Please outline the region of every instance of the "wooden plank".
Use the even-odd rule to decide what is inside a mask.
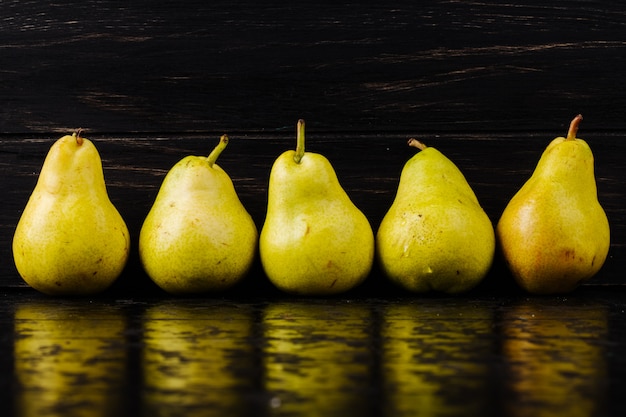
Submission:
[[[315,121],[325,129],[354,131],[407,130],[458,131],[516,129],[549,129],[577,112],[587,115],[587,129],[626,129],[621,111],[626,105],[623,75],[626,71],[626,9],[622,4],[597,1],[569,1],[566,7],[560,2],[528,1],[521,3],[438,1],[417,2],[405,0],[393,3],[369,2],[359,5],[331,2],[299,3],[286,6],[281,2],[189,1],[169,4],[72,1],[51,4],[32,1],[4,1],[0,22],[0,94],[3,104],[0,114],[0,132],[10,133],[58,131],[83,127],[102,132],[181,132],[253,129],[280,129],[300,117]]]

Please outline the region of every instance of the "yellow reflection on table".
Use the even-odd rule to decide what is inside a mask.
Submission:
[[[512,398],[506,411],[512,416],[526,416],[541,417],[558,416],[579,417],[599,415],[605,402],[607,366],[602,345],[608,333],[607,314],[604,306],[592,304],[555,306],[553,301],[544,302],[540,299],[525,301],[507,310],[503,317],[503,354],[511,372],[508,388]]]
[[[127,356],[124,333],[125,327],[125,318],[119,310],[105,305],[79,302],[64,305],[55,300],[48,302],[34,302],[17,305],[14,318],[15,338],[14,348],[15,374],[18,385],[15,404],[16,416],[81,416],[90,417],[114,415],[122,411]]]
[[[333,301],[316,303],[303,300],[292,302],[276,302],[268,306],[264,311],[262,319],[265,348],[263,354],[265,377],[264,387],[270,396],[269,415],[334,416],[367,415],[370,405],[367,392],[372,378],[371,313],[366,305]]]
[[[382,346],[382,360],[383,409],[386,416],[489,416],[491,389],[489,375],[489,359],[494,349],[492,312],[487,307],[467,305],[462,301],[434,300],[421,300],[386,306],[382,313],[380,334]]]
[[[228,304],[207,305],[203,303],[193,304],[171,301],[150,307],[145,313],[143,325],[144,331],[144,344],[141,360],[144,378],[143,402],[145,414],[151,416],[228,416],[247,415],[249,404],[243,397],[251,388],[254,382],[254,350],[250,340],[252,329],[253,313],[250,308]]]

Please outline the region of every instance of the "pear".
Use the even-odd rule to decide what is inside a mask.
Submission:
[[[495,237],[493,225],[479,203],[478,199],[463,175],[453,162],[436,149],[425,145],[412,138],[408,144],[421,150],[403,166],[395,199],[382,220],[376,235],[377,257],[383,273],[393,282],[410,291],[421,293],[433,290],[453,294],[466,292],[481,282],[491,268],[495,250]]]
[[[77,134],[63,136],[52,145],[46,157],[37,182],[17,225],[12,244],[14,260],[18,272],[27,284],[38,291],[51,295],[85,295],[98,293],[109,287],[123,271],[128,258],[130,243],[127,226],[107,195],[100,155],[92,142]]]
[[[183,158],[170,169],[161,186],[153,205],[143,223],[139,239],[139,253],[142,264],[149,277],[162,289],[173,294],[187,294],[228,289],[240,281],[249,271],[255,258],[258,241],[258,232],[254,221],[241,202],[228,174],[215,163],[218,157],[228,144],[228,136],[223,134],[219,143],[208,157],[190,155]]]
[[[532,175],[507,204],[496,227],[496,233],[502,254],[516,282],[529,293],[541,294],[564,293],[572,291],[599,271],[607,256],[610,243],[610,232],[608,219],[598,200],[594,171],[594,159],[590,147],[584,140],[575,138],[583,116],[579,115],[572,120],[566,137],[556,137],[545,149]]]
[[[297,149],[285,151],[275,161],[271,169],[269,180],[267,213],[261,232],[259,244],[261,262],[267,277],[276,287],[285,292],[306,295],[324,295],[341,293],[351,289],[361,283],[370,274],[374,256],[374,237],[372,229],[366,217],[353,203],[340,184],[331,163],[322,155],[305,151],[305,122],[299,119],[297,126]]]

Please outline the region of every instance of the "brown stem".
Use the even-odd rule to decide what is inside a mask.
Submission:
[[[410,138],[408,141],[408,145],[412,147],[418,148],[420,150],[424,150],[428,147],[425,144],[414,138]]]
[[[222,135],[218,144],[209,155],[207,158],[207,162],[211,168],[215,163],[217,159],[222,152],[226,147],[228,144],[229,140],[228,136],[225,134],[223,135]]]
[[[577,132],[580,124],[583,118],[581,114],[578,114],[571,122],[569,128],[566,139],[568,140],[572,140],[576,139]]]
[[[82,132],[82,128],[80,128],[75,132],[74,132],[72,136],[75,138],[77,145],[79,145],[79,146],[83,144],[84,139],[80,136]]]

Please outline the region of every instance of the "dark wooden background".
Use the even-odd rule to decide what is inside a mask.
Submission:
[[[341,3],[334,1],[176,1],[63,1],[51,3],[33,1],[1,0],[0,13],[0,287],[24,286],[14,268],[11,251],[12,234],[49,147],[58,137],[81,127],[100,149],[110,196],[128,223],[134,245],[129,266],[118,284],[124,286],[150,286],[138,262],[136,244],[140,226],[169,167],[187,154],[208,154],[223,132],[233,139],[218,163],[230,173],[241,198],[260,228],[264,219],[268,174],[275,157],[295,145],[295,124],[298,117],[307,120],[308,150],[325,154],[332,162],[345,189],[376,228],[394,196],[402,164],[415,152],[404,145],[408,136],[416,136],[448,155],[462,169],[494,224],[510,197],[530,175],[543,149],[553,137],[565,134],[571,118],[579,112],[585,116],[578,136],[587,140],[595,154],[599,197],[612,226],[612,245],[606,265],[593,283],[622,285],[626,259],[624,141],[626,130],[626,5],[622,2],[582,1],[525,1],[513,3],[450,1],[416,1]],[[247,284],[253,288],[264,279],[258,265]],[[491,279],[505,281],[511,278],[496,265]],[[383,285],[380,277],[374,277],[369,286]]]

